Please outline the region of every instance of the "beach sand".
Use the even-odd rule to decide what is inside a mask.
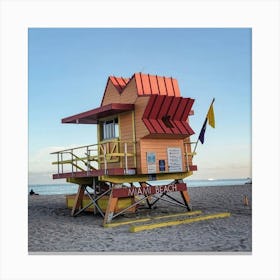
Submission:
[[[29,196],[28,203],[28,249],[30,254],[63,253],[67,254],[76,253],[90,253],[94,254],[107,253],[129,253],[133,254],[146,253],[154,253],[161,254],[165,252],[174,254],[185,253],[204,253],[228,252],[251,253],[252,249],[252,187],[249,183],[241,186],[207,187],[198,187],[188,188],[191,199],[193,210],[201,210],[205,214],[225,212],[230,212],[231,216],[226,218],[203,221],[193,223],[161,228],[133,233],[129,232],[130,225],[123,225],[119,227],[107,228],[102,227],[102,217],[88,213],[83,213],[75,218],[70,216],[70,210],[66,208],[65,195]],[[183,212],[183,208],[161,201],[156,209],[143,211],[132,216],[130,214],[123,217],[116,218],[114,222],[140,217],[154,216],[172,213]],[[248,198],[249,206],[244,205],[243,201],[245,194]]]

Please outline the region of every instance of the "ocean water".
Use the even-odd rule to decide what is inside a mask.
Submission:
[[[78,189],[78,185],[74,184],[66,183],[62,183],[64,184],[56,184],[28,185],[28,194],[32,188],[35,193],[36,193],[40,195],[48,195],[65,194],[69,194],[76,193]],[[239,179],[228,179],[206,180],[184,180],[188,187],[193,187],[214,186],[227,186],[242,185],[249,181],[249,179],[247,178],[243,178]],[[170,181],[157,181],[157,184],[166,184],[170,183]],[[155,181],[149,183],[154,184],[155,184]]]

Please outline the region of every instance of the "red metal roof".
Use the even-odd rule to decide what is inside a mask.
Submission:
[[[72,123],[91,124],[97,124],[98,120],[98,119],[112,115],[128,111],[134,110],[134,104],[133,104],[112,103],[107,105],[96,108],[85,112],[81,113],[62,119],[62,123]]]
[[[180,92],[177,80],[171,77],[166,77],[154,75],[138,73],[137,73],[133,75],[135,76],[135,77],[138,94],[139,95],[154,94],[159,95],[176,96],[180,97]]]
[[[109,78],[113,84],[119,92],[120,94],[122,91],[126,86],[130,79],[129,78],[117,77],[113,76],[109,76]]]
[[[192,135],[194,132],[187,122],[187,119],[191,112],[191,108],[195,99],[172,96],[152,95],[149,100],[146,108],[143,115],[142,119],[151,134],[179,135],[184,137]]]
[[[180,92],[177,80],[171,77],[167,77],[147,74],[140,73],[136,73],[130,78],[125,78],[121,77],[109,76],[108,80],[110,80],[116,88],[120,94],[121,94],[129,82],[134,78],[136,82],[137,94],[140,95],[149,95],[153,94],[160,95],[175,96],[180,97]]]

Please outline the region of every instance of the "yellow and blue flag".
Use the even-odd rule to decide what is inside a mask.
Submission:
[[[213,104],[215,100],[214,98],[213,100],[208,111],[206,118],[204,122],[198,138],[199,140],[202,144],[204,143],[204,139],[207,123],[208,120],[208,124],[212,127],[215,128],[215,118]]]
[[[213,102],[210,107],[207,115],[208,123],[211,127],[215,128],[215,117],[214,113]]]

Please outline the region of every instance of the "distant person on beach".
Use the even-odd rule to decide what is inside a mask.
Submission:
[[[36,193],[32,190],[34,189],[31,189],[29,194],[32,195],[40,195]]]

